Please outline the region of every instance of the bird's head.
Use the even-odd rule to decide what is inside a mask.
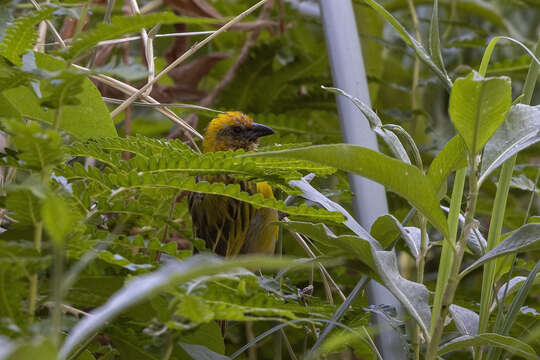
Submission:
[[[274,130],[266,126],[256,123],[248,116],[239,112],[229,112],[220,114],[210,122],[204,136],[203,143],[203,152],[213,152],[222,151],[243,149],[247,151],[252,151],[257,150],[260,137],[268,135],[274,134]]]

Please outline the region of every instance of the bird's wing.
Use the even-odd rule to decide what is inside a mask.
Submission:
[[[278,236],[278,226],[274,223],[278,223],[278,213],[275,209],[263,208],[259,208],[255,213],[251,220],[242,251],[242,253],[261,253],[274,254],[275,246]],[[266,198],[274,198],[273,192],[271,186],[265,182],[257,183],[257,192],[261,193]]]
[[[256,211],[250,204],[224,196],[208,194],[195,193],[191,193],[188,199],[189,209],[192,216],[194,235],[205,240],[207,248],[220,255],[225,256],[233,256],[239,254],[243,247],[250,225],[251,221],[254,216]],[[256,191],[255,183],[241,182],[240,185],[242,190],[252,194]]]

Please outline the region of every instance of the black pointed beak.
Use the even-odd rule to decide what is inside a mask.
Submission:
[[[256,123],[252,123],[252,127],[251,127],[250,131],[254,137],[259,138],[259,137],[271,135],[275,133],[275,131],[271,128],[261,124]]]

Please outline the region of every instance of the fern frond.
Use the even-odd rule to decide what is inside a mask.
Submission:
[[[250,204],[257,208],[270,208],[278,210],[300,218],[311,219],[316,219],[320,221],[328,221],[339,222],[343,221],[343,216],[335,212],[331,212],[321,209],[310,208],[303,204],[299,206],[288,206],[282,201],[269,198],[264,198],[262,194],[258,193],[253,195],[242,191],[239,184],[232,184],[200,182],[196,182],[194,178],[190,177],[172,177],[166,173],[154,173],[131,171],[128,173],[112,173],[106,174],[94,168],[90,168],[86,171],[78,162],[74,167],[64,166],[58,170],[59,175],[63,176],[70,180],[84,179],[94,181],[111,192],[122,190],[156,188],[166,188],[192,192],[227,196]]]
[[[26,73],[11,65],[8,61],[1,57],[0,58],[0,92],[9,89],[17,87],[26,83],[33,77],[33,74]]]
[[[206,175],[227,174],[236,178],[268,181],[278,186],[287,187],[287,183],[291,180],[300,178],[303,173],[313,172],[318,175],[324,176],[335,172],[334,168],[306,161],[288,159],[266,158],[243,158],[244,151],[196,154],[180,141],[164,141],[142,137],[128,138],[107,138],[72,146],[68,149],[72,156],[81,156],[92,157],[109,165],[124,173],[135,171],[142,173],[164,173],[186,175]],[[129,161],[123,161],[119,154],[123,151],[127,151],[138,155]],[[109,151],[118,152],[116,156],[112,155]]]
[[[126,151],[147,159],[155,157],[164,150],[168,150],[170,154],[176,153],[183,156],[196,155],[193,151],[179,140],[166,140],[150,138],[142,136],[136,136],[127,138],[117,137],[104,137],[96,139],[83,143],[78,143],[68,148],[68,151],[74,156],[87,156],[91,157],[98,156],[102,156],[105,150],[125,152]]]
[[[207,24],[217,22],[213,19],[195,18],[177,16],[170,12],[163,12],[159,13],[153,13],[148,15],[118,16],[113,17],[110,24],[100,23],[93,29],[80,34],[75,38],[71,46],[65,51],[59,54],[67,59],[72,59],[82,54],[86,51],[97,45],[101,41],[119,38],[123,35],[131,33],[137,32],[144,28],[152,27],[158,24],[173,24],[177,23],[194,24]]]
[[[0,54],[17,66],[22,66],[22,61],[21,56],[32,48],[37,38],[37,33],[35,27],[38,23],[51,17],[52,14],[56,9],[52,7],[44,7],[42,10],[33,12],[26,16],[18,18],[6,30],[5,35],[0,45]]]

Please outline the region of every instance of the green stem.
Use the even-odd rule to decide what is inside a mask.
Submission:
[[[53,286],[53,290],[54,306],[52,316],[51,338],[53,339],[53,343],[57,345],[60,344],[60,336],[62,317],[62,280],[64,256],[63,251],[63,247],[60,245],[54,245],[54,253]]]
[[[445,287],[449,279],[456,250],[456,245],[457,233],[461,208],[463,193],[466,176],[466,168],[457,170],[454,182],[450,204],[450,208],[448,217],[449,229],[449,236],[447,240],[443,242],[435,294],[432,311],[431,322],[431,328],[430,332],[432,337],[435,329],[436,323],[439,318],[441,310]]]
[[[453,261],[449,279],[445,289],[439,317],[435,319],[435,325],[433,329],[433,335],[427,349],[426,360],[436,360],[438,347],[441,339],[444,327],[444,323],[449,311],[449,307],[453,304],[454,297],[460,281],[459,272],[466,247],[466,241],[474,225],[474,217],[478,196],[478,184],[477,180],[478,176],[477,172],[479,167],[478,156],[471,155],[469,161],[469,189],[465,221],[462,233],[456,247],[455,255]]]
[[[33,322],[36,308],[38,288],[38,274],[32,274],[29,279],[29,294],[28,311],[30,315],[30,322]],[[34,248],[39,252],[41,252],[42,232],[43,228],[43,224],[44,223],[40,222],[35,225],[34,230]]]
[[[427,219],[423,216],[421,216],[421,233],[420,252],[418,256],[416,270],[417,270],[416,277],[416,281],[421,284],[423,284],[424,279],[425,261],[427,253]],[[415,360],[420,360],[420,329],[418,325],[415,325],[415,334],[414,349],[415,357],[414,355]]]
[[[88,0],[87,2],[83,4],[79,18],[77,22],[75,30],[73,36],[74,39],[82,30],[88,14],[89,2]]]

